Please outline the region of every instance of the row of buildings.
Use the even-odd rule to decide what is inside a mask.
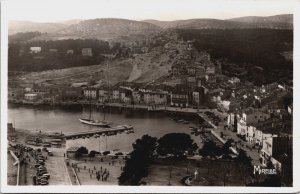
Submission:
[[[258,109],[251,107],[245,109],[228,113],[227,124],[229,128],[236,132],[237,136],[238,136],[245,141],[252,147],[258,148],[260,151],[260,160],[262,165],[267,166],[271,164],[281,171],[283,165],[288,163],[285,162],[292,157],[292,112],[288,111],[288,109],[277,109],[275,110],[262,108]]]
[[[118,103],[133,104],[162,105],[166,106],[187,107],[195,106],[203,104],[205,101],[204,87],[188,88],[184,85],[169,86],[165,85],[149,85],[143,86],[140,84],[125,83],[124,84],[120,84],[111,87],[107,86],[94,87],[90,87],[86,85],[82,85],[78,87],[64,86],[37,86],[22,88],[9,88],[9,99],[30,101],[31,102],[36,102],[41,101],[45,102],[74,101],[91,101],[101,103],[106,103],[111,102]]]
[[[92,48],[82,48],[81,52],[82,56],[88,56],[92,57],[93,56],[93,52]],[[42,47],[38,46],[33,46],[35,47],[30,47],[29,49],[29,53],[36,54],[41,53],[42,51]],[[68,49],[70,50],[63,51],[67,54],[74,54],[74,50],[72,49]],[[52,53],[56,53],[59,52],[58,49],[49,49],[48,52]],[[24,54],[24,50],[21,49],[19,52],[19,55],[23,55]]]

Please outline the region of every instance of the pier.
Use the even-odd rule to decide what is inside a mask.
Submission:
[[[121,133],[127,131],[131,131],[134,129],[132,128],[120,128],[122,129],[115,127],[111,127],[113,128],[102,128],[95,130],[83,131],[79,132],[75,132],[67,134],[65,134],[65,138],[68,140],[69,139],[76,138],[80,138],[84,136],[92,136],[96,134],[100,135],[112,133],[114,134]]]

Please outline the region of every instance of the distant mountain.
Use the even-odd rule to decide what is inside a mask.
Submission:
[[[147,20],[139,21],[123,19],[106,18],[100,19],[78,20],[71,20],[63,22],[53,23],[42,23],[23,21],[13,21],[9,23],[9,34],[14,34],[20,32],[35,32],[48,33],[35,38],[38,40],[52,40],[72,38],[72,39],[85,38],[103,39],[105,40],[131,37],[133,39],[140,37],[145,37],[151,34],[159,32],[165,29],[239,29],[258,28],[281,29],[293,29],[293,15],[289,14],[284,15],[280,15],[265,17],[250,16],[248,17],[235,18],[227,20],[209,19],[194,19],[170,21]]]
[[[250,28],[272,28],[289,29],[293,29],[293,14],[286,14],[284,15],[280,15],[265,17],[251,16],[247,17],[235,18],[227,20],[209,19],[192,19],[184,20],[168,21],[148,20],[144,20],[144,21],[158,26],[165,29],[171,28],[182,29],[234,29],[239,28],[243,29]]]
[[[153,24],[162,28],[166,28],[167,26],[170,22],[171,21],[163,21],[148,19],[150,20],[143,20],[143,22],[145,22]]]
[[[293,28],[293,15],[291,14],[285,14],[283,15],[278,15],[265,17],[253,16],[243,17],[230,19],[227,21],[241,22],[251,24],[256,27],[275,28],[289,29]]]
[[[60,38],[58,39],[75,38],[85,38],[92,39],[90,38],[101,39],[112,39],[131,36],[140,35],[146,36],[152,33],[160,32],[161,28],[155,25],[146,22],[134,21],[135,20],[117,19],[108,18],[106,19],[99,19],[85,20],[58,31],[57,32],[49,34],[44,36],[39,37],[47,39],[48,38],[53,39]]]
[[[32,21],[10,21],[8,27],[9,34],[15,34],[21,32],[35,32],[37,31],[43,33],[50,33],[58,31],[63,29],[67,27],[72,24],[78,23],[81,20],[67,20],[67,21],[52,23],[30,22]]]
[[[64,24],[56,23],[42,23],[26,21],[10,21],[9,24],[8,28],[9,30],[9,34],[13,34],[21,32],[28,32],[32,31],[32,32],[36,31],[44,33],[46,32],[49,33],[54,32],[58,30],[62,29],[66,26]]]
[[[255,16],[240,17],[238,18],[229,19],[229,21],[247,22],[250,23],[263,23],[267,22],[278,23],[285,23],[292,24],[293,22],[293,15],[291,14],[285,14],[281,15],[278,15],[265,17]]]

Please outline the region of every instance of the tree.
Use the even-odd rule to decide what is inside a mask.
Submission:
[[[96,154],[100,153],[94,150],[93,150],[91,151],[90,151],[89,155],[88,155],[91,161],[91,158],[94,158]]]
[[[130,154],[130,158],[126,159],[126,162],[123,171],[118,179],[119,179],[119,184],[122,185],[139,185],[141,184],[140,180],[144,177],[148,175],[148,168],[152,162],[157,143],[157,139],[148,135],[144,135],[141,139],[137,139],[136,141],[133,145],[133,150]]]
[[[111,153],[110,152],[110,151],[105,151],[104,150],[103,155],[106,156]]]
[[[252,161],[251,157],[247,156],[246,152],[242,149],[239,151],[239,153],[236,159],[236,160],[238,163],[248,167],[251,167],[252,166],[251,161]]]
[[[82,147],[79,148],[75,153],[75,157],[78,158],[82,156],[84,154],[88,154],[88,149],[87,148],[82,146]]]
[[[193,142],[190,135],[183,133],[170,133],[163,136],[163,137],[158,140],[159,145],[158,146],[157,153],[160,155],[172,154],[175,158],[178,158],[183,157],[186,152],[191,153],[192,153],[198,149],[198,148],[197,144]]]
[[[215,142],[214,142],[210,140],[205,142],[204,143],[202,149],[199,150],[199,154],[203,156],[204,157],[210,156],[211,157],[215,157],[215,156],[220,154],[221,148],[218,147]]]
[[[237,162],[241,172],[242,172],[241,175],[243,177],[241,177],[245,182],[246,185],[246,180],[245,178],[250,176],[246,176],[248,175],[252,175],[251,172],[253,171],[251,171],[253,167],[252,166],[251,160],[252,161],[251,157],[247,156],[246,152],[245,151],[241,149],[239,152],[239,153],[236,159],[234,160]]]
[[[226,158],[228,157],[230,153],[230,149],[231,145],[234,141],[232,139],[228,139],[225,143],[222,148],[222,151]]]

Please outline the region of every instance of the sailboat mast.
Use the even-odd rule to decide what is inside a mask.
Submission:
[[[89,120],[91,120],[91,111],[92,107],[91,98],[90,99],[90,109],[89,116]]]
[[[110,82],[109,81],[109,75],[108,77],[109,73],[108,68],[108,63],[106,60],[107,65],[106,63],[107,69],[107,82]],[[104,112],[103,117],[103,121],[105,121],[105,109],[103,109],[103,114]],[[108,88],[108,97],[109,99],[110,92]],[[105,106],[102,107],[105,108]],[[110,83],[108,83],[108,84],[109,84]],[[109,88],[109,85],[108,86]]]

